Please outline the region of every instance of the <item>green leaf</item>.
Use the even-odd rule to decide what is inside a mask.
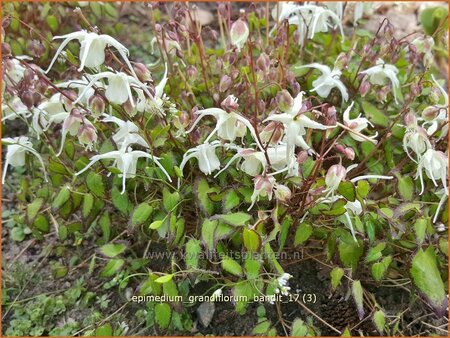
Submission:
[[[243,212],[236,212],[238,213],[233,213],[213,216],[211,219],[215,220],[216,219],[220,219],[226,223],[235,226],[242,226],[246,224],[251,218],[251,215],[248,214]]]
[[[27,206],[27,217],[29,222],[32,222],[41,208],[44,202],[44,199],[42,198],[36,198],[32,203]]]
[[[222,260],[222,269],[234,275],[241,277],[243,276],[243,272],[242,268],[239,263],[228,257],[227,257]]]
[[[91,211],[94,204],[94,197],[90,194],[88,193],[84,195],[83,200],[82,213],[84,218],[87,218],[89,215]]]
[[[414,180],[409,176],[401,176],[399,177],[398,178],[397,185],[397,189],[400,196],[403,200],[408,201],[412,200],[414,195]]]
[[[100,250],[104,255],[111,258],[116,256],[122,253],[126,249],[126,245],[122,243],[118,244],[114,244],[110,243],[111,244],[106,244],[101,247]]]
[[[335,290],[339,285],[343,276],[344,276],[344,271],[342,268],[336,267],[330,272],[332,289]]]
[[[149,227],[150,229],[155,230],[159,229],[163,224],[165,222],[162,220],[157,220],[153,222],[149,225]]]
[[[361,284],[359,280],[354,280],[352,284],[352,294],[358,311],[359,319],[362,320],[364,316],[363,299],[363,290]]]
[[[271,322],[267,320],[264,321],[259,323],[253,328],[251,335],[261,335],[265,336],[271,325]]]
[[[113,332],[112,327],[110,323],[107,323],[95,329],[95,336],[100,337],[109,337],[113,336]]]
[[[186,244],[185,257],[185,261],[187,269],[194,268],[194,269],[198,268],[199,257],[201,250],[200,241],[196,239],[190,239]]]
[[[373,321],[379,333],[382,334],[384,333],[385,321],[385,315],[383,311],[382,310],[378,310],[374,312],[373,317]]]
[[[355,188],[352,182],[348,181],[344,181],[340,183],[338,189],[338,193],[348,200],[349,201],[354,202],[356,198],[356,195]]]
[[[211,190],[206,179],[202,178],[200,178],[195,182],[194,187],[195,194],[201,208],[205,213],[209,215],[213,214],[214,210],[214,205],[208,195],[211,191]]]
[[[155,282],[158,283],[163,284],[168,282],[172,280],[174,275],[172,274],[169,274],[162,276],[156,279]]]
[[[52,32],[56,32],[58,30],[59,26],[58,19],[53,15],[49,15],[46,20],[47,24],[51,30]]]
[[[362,108],[364,112],[365,117],[374,124],[383,127],[387,127],[389,123],[389,118],[382,112],[376,107],[370,103],[366,101],[362,101]]]
[[[424,251],[420,248],[412,261],[412,266],[410,270],[414,283],[428,299],[433,307],[440,313],[444,313],[446,306],[446,294],[443,282],[438,268],[436,255],[432,246],[430,246]]]
[[[228,212],[230,211],[240,203],[240,199],[237,193],[233,190],[228,190],[224,197],[222,206],[223,212]]]
[[[261,263],[258,261],[250,257],[248,257],[245,262],[245,269],[248,279],[256,279],[260,276],[259,275],[261,268]]]
[[[217,225],[218,221],[213,221],[209,219],[205,219],[201,227],[201,233],[202,239],[205,244],[207,249],[209,250],[213,250],[215,245],[215,232]]]
[[[39,231],[44,233],[48,233],[50,229],[49,223],[47,219],[43,214],[39,214],[36,218],[33,224]]]
[[[420,245],[422,244],[425,238],[426,232],[426,230],[429,224],[429,220],[426,218],[419,218],[415,221],[414,225],[414,229],[415,231],[417,244]]]
[[[122,259],[111,259],[106,265],[100,274],[101,277],[110,277],[117,273],[122,267],[124,265],[125,261]]]
[[[133,226],[140,225],[146,222],[152,213],[153,209],[148,203],[144,202],[140,204],[135,208],[135,209],[132,216],[131,223]]]
[[[129,211],[130,210],[132,205],[131,204],[129,200],[128,194],[126,193],[121,194],[121,191],[115,186],[112,187],[111,197],[113,205],[122,213],[125,215],[128,215]]]
[[[308,327],[303,320],[296,318],[293,323],[290,336],[295,337],[303,337],[307,336],[309,329]]]
[[[170,193],[170,191],[166,188],[164,189],[163,190],[163,203],[164,209],[168,212],[170,212],[174,210],[180,200],[180,196],[178,192],[174,191],[176,192]]]
[[[20,242],[24,240],[26,235],[25,235],[24,231],[22,227],[14,227],[11,231],[10,235],[12,240]]]
[[[345,266],[350,267],[354,270],[355,270],[361,256],[362,256],[363,252],[363,245],[359,242],[349,243],[342,241],[341,240],[338,247],[340,258],[342,262]]]
[[[386,245],[387,244],[383,242],[378,244],[377,245],[369,250],[366,256],[366,262],[371,262],[377,260],[382,257],[382,253],[381,252],[385,249]]]
[[[168,328],[171,321],[172,311],[168,303],[157,303],[155,307],[155,320],[160,329],[166,329]]]
[[[427,8],[421,11],[420,20],[426,34],[430,36],[434,34],[437,29],[441,24],[444,19],[445,21],[448,14],[448,9],[442,6],[440,7],[433,7]],[[443,27],[443,31],[447,31],[446,27],[449,25],[447,24]]]
[[[368,182],[364,180],[362,180],[357,182],[357,186],[356,191],[361,198],[366,198],[370,190],[370,186]]]
[[[294,244],[294,246],[298,246],[308,240],[311,235],[313,231],[313,230],[312,226],[308,223],[301,223],[297,228],[295,235]]]
[[[373,264],[371,268],[372,275],[376,281],[380,281],[383,277],[392,261],[392,257],[390,256],[386,256],[381,262],[375,263]]]
[[[57,211],[59,209],[69,200],[70,196],[70,191],[68,187],[66,186],[64,186],[59,192],[55,199],[53,201],[52,205],[52,209],[53,211]]]
[[[94,193],[97,196],[103,198],[105,194],[105,188],[103,182],[102,176],[101,175],[91,171],[88,175],[86,179],[86,183],[90,191]]]
[[[257,232],[253,230],[246,228],[244,228],[243,233],[243,240],[245,248],[250,252],[258,252],[261,246],[261,239]]]
[[[249,282],[243,282],[238,284],[233,288],[233,293],[237,300],[235,303],[235,309],[238,314],[244,314],[247,306],[250,303],[244,299],[252,300],[254,295],[254,290],[251,283]]]

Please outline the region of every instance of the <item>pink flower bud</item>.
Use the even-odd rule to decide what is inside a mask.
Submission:
[[[133,67],[136,74],[138,78],[141,82],[146,82],[151,81],[151,74],[147,67],[142,63],[135,63]]]
[[[97,135],[95,127],[89,122],[88,123],[86,119],[85,122],[79,129],[78,134],[78,138],[80,142],[80,143],[85,145],[90,146],[97,141]]]
[[[283,136],[283,132],[284,128],[282,124],[280,122],[272,121],[262,130],[264,131],[260,132],[260,137],[261,141],[266,142],[270,142],[270,144],[276,144],[280,141]]]
[[[287,111],[293,106],[294,102],[293,98],[287,90],[281,90],[277,95],[278,107],[281,111],[285,112]]]
[[[256,62],[257,68],[265,72],[270,68],[270,60],[267,54],[263,53],[261,53]]]
[[[96,94],[96,95],[91,96],[88,101],[88,104],[90,109],[92,113],[95,117],[98,117],[104,113],[105,109],[105,101],[101,96]]]
[[[276,183],[274,193],[275,191],[275,196],[279,201],[284,202],[288,201],[291,197],[291,190],[286,186],[281,184],[277,184]]]
[[[307,151],[305,150],[303,150],[299,152],[297,156],[297,162],[298,164],[302,164],[307,160],[309,156]]]
[[[246,42],[248,38],[249,34],[249,30],[247,24],[241,19],[239,19],[233,23],[230,30],[230,34],[231,44],[236,47],[238,51],[240,51]]]
[[[11,54],[11,48],[9,44],[7,43],[2,43],[2,55],[3,57],[10,56]]]
[[[79,109],[75,108],[73,108],[70,113],[70,114],[64,121],[63,126],[63,130],[69,131],[70,135],[74,136],[78,134],[81,124],[83,121],[83,117]]]
[[[440,110],[439,107],[433,106],[429,106],[425,108],[422,113],[422,118],[426,121],[431,121],[435,119],[438,115]]]
[[[337,122],[336,109],[333,105],[326,110],[325,117],[325,119],[324,124],[330,126],[335,126]]]
[[[256,175],[254,179],[255,188],[258,192],[259,196],[271,196],[272,194],[273,189],[275,181],[275,180],[272,176],[268,176]]]
[[[345,178],[346,174],[346,169],[340,164],[335,164],[337,165],[333,165],[329,168],[325,177],[325,182],[327,187],[331,190],[336,190],[338,187],[341,181]]]
[[[417,124],[417,120],[415,116],[410,112],[409,111],[406,115],[405,113],[404,119],[406,126],[410,128],[415,127]]]
[[[188,65],[186,69],[186,73],[189,79],[190,78],[194,79],[198,76],[198,72],[197,68],[191,65]]]
[[[43,95],[44,95],[47,90],[48,86],[46,81],[42,79],[40,79],[35,83],[35,87],[36,91]]]
[[[355,156],[355,152],[351,147],[347,147],[346,149],[345,147],[344,153],[345,157],[350,160],[354,160]]]
[[[347,68],[349,61],[348,57],[346,53],[340,53],[337,58],[335,63],[335,67],[339,69],[343,69]]]
[[[359,88],[359,91],[362,97],[366,97],[365,96],[370,90],[371,86],[369,82],[370,81],[365,80],[364,79]]]
[[[29,90],[25,90],[20,94],[20,98],[24,105],[29,109],[31,109],[34,105],[34,98],[33,93]]]
[[[239,107],[237,98],[233,95],[229,95],[221,102],[221,106],[224,110],[228,112],[232,112],[236,111]]]
[[[220,78],[219,89],[220,92],[224,92],[229,89],[232,84],[232,82],[231,78],[227,75],[223,75],[221,79]]]

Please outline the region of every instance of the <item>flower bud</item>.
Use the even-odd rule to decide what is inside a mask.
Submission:
[[[271,196],[275,182],[275,180],[272,176],[268,176],[256,175],[254,179],[255,189],[258,193],[258,195],[263,197],[266,196]]]
[[[276,184],[275,186],[274,193],[275,191],[275,196],[279,201],[284,202],[288,201],[291,197],[291,191],[287,186],[280,184]]]
[[[266,72],[270,67],[270,61],[269,56],[265,53],[261,53],[256,62],[257,67],[264,72]]]
[[[35,87],[36,91],[43,95],[44,95],[47,90],[48,86],[46,81],[42,79],[40,79],[35,83]]]
[[[325,113],[325,118],[324,125],[333,126],[335,126],[337,122],[336,109],[334,106],[330,106],[332,107],[328,107]]]
[[[73,108],[70,113],[68,117],[64,120],[63,125],[63,130],[67,131],[73,136],[77,135],[80,129],[81,124],[83,121],[83,117],[80,110],[76,108]]]
[[[186,73],[189,79],[190,78],[194,79],[198,76],[198,72],[197,68],[191,65],[189,65],[186,69]]]
[[[233,23],[230,30],[230,34],[231,44],[236,47],[238,51],[240,51],[242,47],[243,47],[247,40],[249,35],[249,29],[247,25],[242,19],[239,19]]]
[[[28,44],[28,49],[33,56],[37,58],[40,58],[45,52],[45,48],[43,44],[40,41],[36,40],[31,40]]]
[[[329,168],[325,177],[325,182],[327,187],[331,190],[337,190],[338,187],[341,182],[346,176],[346,169],[340,164],[335,164],[337,165],[333,165]]]
[[[87,145],[89,148],[94,143],[97,141],[97,135],[95,127],[89,122],[85,119],[84,122],[79,129],[78,134],[78,140],[79,140],[81,144]]]
[[[31,109],[34,105],[34,98],[33,93],[29,90],[25,90],[20,94],[20,98],[24,105],[29,109]]]
[[[300,151],[297,155],[297,162],[298,164],[302,164],[307,160],[309,156],[307,151],[305,150]]]
[[[151,81],[151,74],[147,67],[142,63],[135,63],[133,67],[134,70],[138,78],[141,82],[146,82]]]
[[[426,121],[431,121],[435,119],[439,114],[440,108],[435,106],[429,106],[425,108],[422,113],[422,118]]]
[[[369,82],[370,81],[365,80],[364,79],[359,88],[359,91],[362,97],[364,97],[370,90],[371,86]]]
[[[411,92],[413,96],[419,96],[421,92],[421,86],[417,83],[411,85]]]
[[[344,154],[346,158],[350,160],[354,160],[355,156],[355,151],[350,147],[348,147],[344,149]]]
[[[11,48],[9,44],[7,43],[2,43],[2,57],[10,56],[11,54]]]
[[[343,69],[347,68],[349,61],[347,54],[342,52],[338,56],[335,63],[335,68],[339,69]]]
[[[35,75],[34,71],[28,68],[26,69],[25,69],[23,78],[26,83],[31,83],[33,80],[35,76]]]
[[[40,93],[36,92],[34,92],[33,95],[33,101],[35,106],[37,106],[41,103],[42,97]]]
[[[132,105],[130,100],[129,99],[122,105],[124,109],[129,115],[134,116],[136,113],[136,108]]]
[[[224,92],[228,90],[232,84],[232,82],[231,78],[227,75],[223,75],[221,79],[220,78],[219,89],[220,92]]]
[[[288,91],[283,89],[283,90],[278,93],[277,95],[278,107],[281,111],[285,112],[287,111],[293,106],[294,102],[293,98],[292,97]]]
[[[239,106],[237,102],[239,100],[233,95],[229,95],[221,102],[221,106],[225,111],[229,112],[233,112],[237,110]]]
[[[92,96],[91,96],[88,101],[88,105],[92,113],[95,117],[98,117],[104,113],[105,109],[105,101],[100,95],[96,94]]]
[[[262,142],[273,144],[278,144],[278,143],[281,139],[283,136],[283,132],[284,128],[282,124],[280,122],[272,121],[263,129],[263,131],[259,134]]]
[[[408,112],[404,117],[405,125],[410,128],[415,127],[417,124],[417,120],[415,116],[415,115],[410,112]]]

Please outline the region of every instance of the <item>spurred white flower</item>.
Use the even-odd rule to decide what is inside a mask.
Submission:
[[[145,91],[150,97],[151,95],[147,88],[138,80],[136,78],[120,72],[119,73],[115,73],[107,71],[92,76],[91,81],[87,84],[82,92],[74,103],[75,104],[82,100],[94,84],[101,79],[105,78],[108,80],[108,84],[106,88],[105,95],[110,102],[118,104],[124,104],[128,99],[133,107],[134,105],[134,101],[131,89],[135,86]]]
[[[95,68],[103,64],[105,60],[105,49],[108,45],[114,47],[118,52],[129,68],[134,77],[137,77],[131,64],[128,58],[129,53],[128,49],[111,36],[104,34],[100,35],[94,32],[89,32],[83,30],[60,36],[56,36],[52,39],[64,39],[57,51],[46,72],[47,74],[49,72],[57,58],[70,41],[77,40],[80,42],[80,55],[79,53],[80,65],[77,71],[82,71],[84,67]]]
[[[380,85],[385,85],[388,78],[392,86],[392,90],[394,97],[395,102],[398,103],[397,98],[396,91],[400,89],[400,83],[397,76],[398,72],[399,72],[396,66],[390,64],[386,64],[382,59],[378,59],[375,66],[361,72],[361,74],[367,74],[369,77],[369,82],[373,84]]]
[[[291,288],[288,285],[288,280],[293,276],[287,273],[284,273],[283,275],[277,278],[278,287],[274,290],[276,294],[277,293],[281,293],[281,294],[286,296],[288,295]]]
[[[334,128],[334,126],[326,126],[312,120],[303,113],[300,112],[302,108],[302,96],[305,92],[300,92],[293,101],[293,105],[285,112],[280,114],[274,114],[268,117],[264,122],[269,121],[278,121],[284,124],[287,150],[286,151],[286,159],[289,163],[294,155],[296,146],[299,146],[305,150],[309,150],[310,147],[303,138],[306,133],[306,128],[325,130],[330,128]]]
[[[77,176],[83,173],[95,163],[100,160],[109,159],[113,159],[114,161],[113,165],[115,165],[121,172],[120,176],[122,177],[122,195],[126,190],[126,178],[131,178],[135,176],[137,167],[137,162],[139,158],[148,158],[152,160],[162,171],[166,176],[170,182],[172,181],[170,176],[165,169],[158,160],[159,158],[143,151],[138,151],[128,148],[126,151],[122,149],[121,150],[113,151],[91,157],[90,161],[87,166],[80,171],[74,174]]]
[[[253,178],[254,185],[254,189],[253,193],[251,197],[251,202],[252,202],[248,210],[249,211],[259,199],[261,197],[268,197],[269,201],[272,199],[274,186],[275,186],[276,182],[275,178],[272,176],[267,176],[258,175]]]
[[[19,117],[22,118],[28,118],[31,114],[30,110],[25,106],[19,97],[15,96],[14,96],[11,101],[12,102],[3,102],[2,105],[2,122],[8,120],[14,120]]]
[[[239,137],[244,137],[248,128],[253,138],[260,149],[263,150],[263,149],[259,142],[254,128],[248,120],[234,111],[230,112],[226,112],[225,110],[218,108],[207,108],[209,109],[199,110],[194,114],[198,115],[191,128],[186,133],[190,133],[197,125],[204,116],[213,116],[216,120],[216,125],[204,142],[208,142],[215,133],[221,138],[232,142]]]
[[[105,87],[103,83],[99,81],[95,82],[88,88],[86,88],[92,80],[92,76],[85,74],[86,78],[79,79],[75,80],[69,80],[69,81],[56,84],[57,87],[60,88],[76,89],[79,95],[79,102],[84,103],[82,104],[87,104],[89,100],[95,93],[93,86],[104,89]],[[83,93],[83,95],[80,94]]]
[[[439,179],[446,190],[447,188],[448,162],[448,158],[443,152],[432,149],[428,149],[421,158],[417,170],[416,179],[419,178],[421,183],[421,190],[420,195],[424,193],[423,170],[426,174],[432,181],[437,188]]]
[[[231,26],[230,33],[231,44],[236,47],[239,52],[242,49],[246,42],[248,38],[249,34],[249,29],[247,23],[241,19],[237,19]]]
[[[339,69],[335,68],[332,70],[327,66],[316,63],[312,63],[307,65],[296,67],[297,69],[306,68],[314,68],[319,70],[323,74],[311,83],[315,87],[310,91],[315,91],[320,96],[325,98],[329,96],[330,93],[333,88],[338,88],[342,96],[343,101],[347,101],[349,97],[346,87],[340,79],[342,73]]]
[[[403,147],[405,152],[412,161],[416,162],[420,162],[421,157],[427,150],[432,148],[431,143],[425,130],[417,124],[417,119],[413,114],[409,113],[405,117],[405,121],[407,122],[407,126],[406,131],[403,138]],[[415,158],[411,155],[410,150],[415,154]]]
[[[115,134],[111,137],[120,151],[121,150],[126,151],[129,146],[134,144],[138,144],[146,148],[150,148],[148,144],[142,136],[137,133],[139,133],[139,129],[133,122],[129,121],[125,121],[113,116],[108,116],[101,121],[104,122],[113,122],[119,127]]]
[[[215,152],[216,148],[221,145],[219,141],[212,141],[214,142],[201,144],[194,148],[190,149],[184,154],[182,162],[180,165],[180,170],[183,171],[183,169],[186,164],[190,159],[195,158],[198,160],[198,164],[201,171],[207,175],[211,175],[213,171],[220,169],[220,161]]]
[[[377,143],[376,138],[378,135],[377,131],[375,134],[376,135],[363,137],[359,134],[365,129],[368,128],[369,125],[373,127],[373,125],[368,119],[364,118],[361,113],[356,119],[350,119],[350,111],[355,103],[353,101],[350,106],[344,111],[343,116],[344,125],[350,129],[349,132],[350,136],[356,141],[361,142],[368,140],[372,141],[373,143]]]
[[[33,108],[32,127],[36,133],[39,140],[39,135],[49,128],[52,123],[62,123],[68,115],[73,106],[65,100],[61,93],[56,93],[47,100],[38,105],[38,107]]]
[[[44,175],[45,181],[47,181],[47,176],[44,163],[40,154],[34,149],[32,144],[28,137],[24,136],[12,138],[2,138],[2,144],[7,145],[7,149],[5,158],[5,162],[3,170],[2,181],[4,185],[7,172],[9,166],[18,167],[25,165],[25,153],[28,152],[34,155],[39,161],[43,171]]]
[[[426,115],[427,107],[422,114],[422,116],[425,121],[422,126],[427,130],[428,135],[433,135],[441,127],[441,133],[439,139],[446,136],[448,133],[448,95],[442,86],[438,83],[433,75],[431,75],[433,81],[440,91],[444,100],[443,104],[438,104],[429,108],[435,109],[435,116],[430,118]]]
[[[210,300],[212,300],[212,301],[216,299],[214,298],[218,298],[222,295],[223,291],[222,293],[222,288],[215,290],[211,296]]]

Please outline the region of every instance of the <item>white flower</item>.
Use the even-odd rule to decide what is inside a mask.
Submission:
[[[259,197],[263,197],[267,196],[269,200],[269,202],[272,198],[274,186],[276,183],[275,178],[272,176],[266,176],[258,175],[253,179],[254,185],[254,189],[253,193],[251,197],[251,202],[252,202],[248,210],[249,211],[259,199]]]
[[[23,78],[26,69],[21,63],[18,59],[9,59],[11,60],[6,59],[4,62],[4,68],[5,72],[4,79],[6,85],[11,86],[17,85]]]
[[[280,293],[286,296],[289,294],[289,290],[291,289],[288,285],[288,280],[293,276],[287,273],[284,273],[283,275],[277,278],[278,288],[275,289],[275,293]]]
[[[126,187],[126,178],[134,177],[136,173],[137,163],[138,159],[142,157],[151,159],[163,172],[171,183],[172,179],[165,169],[159,162],[159,158],[148,153],[141,151],[132,150],[130,147],[127,151],[121,150],[114,151],[108,152],[104,154],[96,155],[91,158],[89,164],[84,168],[80,171],[74,174],[77,176],[84,172],[96,162],[100,160],[107,159],[114,159],[114,165],[123,173],[118,176],[122,176],[122,190],[121,194],[125,193]]]
[[[222,288],[215,290],[211,296],[210,300],[215,300],[215,298],[220,298],[220,296],[221,296],[223,292],[222,293]]]
[[[14,167],[19,167],[25,165],[25,154],[27,151],[36,156],[40,163],[44,174],[45,181],[47,181],[47,176],[44,164],[42,158],[38,152],[34,149],[31,142],[28,137],[20,136],[21,137],[9,138],[2,138],[2,144],[7,144],[7,149],[5,158],[5,162],[3,170],[2,180],[2,184],[5,184],[5,179],[8,167],[10,165]]]
[[[163,76],[159,84],[155,86],[155,95],[151,96],[150,94],[148,98],[144,95],[144,91],[142,89],[134,88],[138,96],[136,107],[138,112],[142,112],[149,111],[157,114],[163,116],[165,115],[164,108],[164,104],[167,98],[164,92],[164,89],[166,85],[168,80],[167,73],[167,65],[165,65],[165,71]]]
[[[328,66],[315,63],[297,67],[295,68],[299,69],[309,67],[317,69],[323,74],[312,82],[314,88],[310,91],[315,91],[320,96],[325,98],[329,96],[330,92],[333,88],[338,88],[341,94],[344,101],[347,101],[349,97],[347,90],[345,86],[340,79],[339,79],[342,73],[339,69],[334,68],[332,71]]]
[[[183,171],[183,169],[186,164],[190,159],[195,158],[198,160],[198,164],[201,171],[207,175],[211,175],[213,171],[220,169],[220,161],[215,153],[215,149],[220,145],[220,141],[214,141],[211,143],[205,143],[197,146],[197,147],[190,149],[185,153],[181,164],[180,165],[180,170]]]
[[[200,110],[195,113],[198,117],[194,122],[192,126],[186,133],[190,133],[196,126],[204,116],[212,116],[217,120],[216,125],[204,142],[209,142],[210,138],[217,132],[218,136],[223,139],[233,142],[238,137],[244,137],[248,127],[252,136],[260,149],[263,149],[259,142],[254,128],[248,120],[235,112],[226,112],[225,110],[218,108],[207,108],[209,109]]]
[[[448,133],[448,94],[444,89],[436,80],[431,74],[433,82],[434,82],[441,92],[444,99],[444,103],[433,106],[437,109],[438,113],[431,121],[425,121],[422,126],[427,129],[428,135],[432,135],[442,126],[440,138],[445,137]]]
[[[90,75],[86,74],[87,79],[70,80],[66,82],[58,83],[56,86],[59,88],[73,88],[77,90],[79,95],[79,101],[83,103],[83,104],[87,104],[90,97],[94,95],[96,91],[91,87],[95,85],[98,88],[106,88],[102,82],[98,81],[93,84],[87,88],[92,78]],[[81,97],[81,92],[83,94]]]
[[[133,107],[134,105],[134,100],[131,91],[131,85],[135,85],[143,90],[150,96],[151,96],[144,84],[135,78],[124,73],[114,73],[108,71],[93,75],[91,81],[85,87],[83,91],[74,103],[75,104],[79,102],[87,93],[90,88],[98,81],[103,78],[106,78],[108,81],[108,86],[106,87],[105,96],[110,102],[118,104],[124,104],[128,99]]]
[[[173,40],[165,34],[164,39],[163,39],[159,36],[157,37],[153,37],[150,43],[151,51],[150,49],[151,54],[154,54],[155,50],[155,45],[158,41],[162,46],[163,50],[163,51],[167,51],[167,53],[173,56],[175,55],[177,51],[182,51],[180,44],[177,41]],[[163,46],[163,42],[164,40],[164,44]]]
[[[16,96],[15,95],[10,103],[3,103],[2,106],[2,122],[8,120],[14,120],[18,117],[24,118],[28,118],[31,114],[30,110],[24,105],[19,97]]]
[[[444,189],[447,189],[448,160],[447,156],[443,152],[432,149],[428,149],[421,158],[417,170],[416,179],[420,178],[421,185],[421,189],[420,196],[424,191],[423,174],[423,170],[425,170],[426,175],[430,178],[435,186],[438,186],[437,180],[441,180]]]
[[[431,142],[429,141],[428,136],[425,130],[417,124],[417,120],[414,115],[410,114],[406,114],[405,121],[407,121],[407,126],[406,131],[403,138],[403,147],[405,152],[411,160],[415,162],[419,162],[422,156],[427,150],[432,148]],[[408,149],[410,149],[416,154],[416,158],[412,157]]]
[[[355,140],[359,142],[364,142],[362,141],[370,140],[376,144],[376,138],[378,135],[377,131],[373,136],[362,137],[359,135],[364,129],[368,128],[369,125],[373,127],[373,125],[368,119],[364,118],[361,113],[356,119],[350,119],[349,113],[355,103],[353,101],[350,106],[344,111],[343,116],[344,125],[350,129],[350,136]]]
[[[148,144],[142,136],[137,133],[139,133],[139,129],[133,122],[129,121],[125,121],[113,116],[108,116],[101,121],[104,122],[112,122],[118,125],[119,129],[116,132],[112,137],[113,141],[116,143],[117,147],[121,150],[126,151],[128,147],[133,144],[138,144],[146,148],[150,148]]]
[[[231,44],[236,47],[238,51],[240,51],[244,45],[248,38],[249,34],[249,30],[248,25],[241,19],[236,20],[231,26],[230,33]]]
[[[284,124],[285,128],[286,142],[286,160],[289,164],[295,152],[295,146],[299,146],[305,150],[309,150],[310,147],[303,138],[306,133],[306,128],[325,130],[329,128],[333,128],[335,126],[326,126],[312,120],[304,114],[300,113],[302,106],[302,98],[303,92],[300,92],[294,100],[292,107],[289,108],[287,112],[279,114],[275,114],[268,117],[264,122],[269,121],[278,121]]]
[[[325,2],[323,3],[326,7],[334,12],[342,22],[344,10],[344,2],[338,1],[334,1],[336,2]]]
[[[38,107],[33,108],[32,127],[36,133],[39,140],[39,135],[49,128],[52,123],[62,123],[69,114],[67,110],[69,110],[73,107],[69,104],[66,108],[66,106],[63,102],[63,97],[60,93],[56,93],[47,100],[38,105]]]
[[[396,90],[400,90],[400,85],[399,81],[397,77],[398,72],[399,72],[396,66],[390,64],[386,64],[382,59],[378,59],[375,66],[361,72],[361,74],[367,74],[369,77],[369,82],[373,84],[380,85],[384,85],[387,78],[391,82],[394,98],[396,103],[398,103],[396,94]]]
[[[353,164],[346,168],[339,164],[337,164],[330,167],[326,175],[325,180],[327,187],[323,192],[327,192],[326,198],[330,195],[334,195],[334,193],[338,188],[340,183],[345,179],[347,174],[352,170],[358,166],[358,164]],[[350,180],[350,182],[354,183],[361,180],[370,179],[384,179],[388,180],[393,179],[393,176],[389,176],[368,174],[369,175],[364,175],[355,177]]]
[[[429,36],[428,37],[424,36],[415,39],[410,43],[415,46],[418,53],[423,54],[423,59],[424,65],[429,68],[432,64],[434,60],[433,47],[434,49],[434,41],[433,37]]]
[[[340,18],[331,10],[321,6],[309,5],[300,6],[292,2],[282,2],[273,9],[272,14],[273,18],[279,22],[288,19],[289,24],[296,25],[300,37],[299,42],[302,47],[305,39],[306,38],[312,39],[317,32],[327,32],[330,27],[334,29],[339,27],[342,36],[344,39],[342,24]],[[279,13],[277,13],[277,6],[281,7]],[[306,36],[308,32],[310,36]]]
[[[58,56],[70,41],[77,40],[80,42],[80,55],[79,53],[80,65],[77,71],[81,71],[85,67],[96,68],[103,64],[105,60],[105,48],[108,46],[112,46],[117,49],[120,55],[127,65],[134,76],[137,77],[131,64],[128,58],[129,52],[127,48],[110,36],[105,34],[99,35],[96,33],[83,30],[75,32],[62,36],[56,36],[52,39],[64,39],[57,51],[46,72],[47,74],[52,67]]]

